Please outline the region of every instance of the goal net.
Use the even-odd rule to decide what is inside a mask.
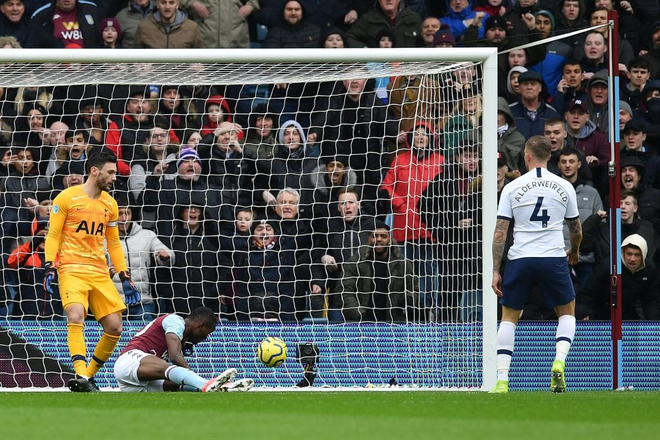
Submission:
[[[0,386],[5,387],[60,387],[72,376],[65,317],[58,290],[53,296],[43,290],[43,245],[53,198],[62,191],[83,181],[85,159],[104,149],[118,156],[118,177],[112,192],[120,207],[119,230],[127,262],[142,297],[142,305],[129,308],[124,318],[124,332],[116,352],[96,376],[100,386],[116,387],[112,367],[117,354],[145,323],[162,313],[186,314],[200,305],[213,309],[221,319],[216,331],[189,357],[192,368],[207,376],[232,366],[264,387],[290,387],[302,380],[304,367],[316,373],[314,385],[376,387],[394,384],[419,388],[486,389],[494,383],[495,299],[490,293],[489,243],[496,210],[496,52],[482,49],[302,50],[229,51],[139,50],[126,51],[16,50],[0,52],[1,121],[2,273],[0,296]],[[286,340],[290,357],[283,366],[270,370],[256,360],[256,344],[268,335]],[[102,331],[91,315],[84,326],[89,357]],[[109,267],[119,293],[122,285]]]

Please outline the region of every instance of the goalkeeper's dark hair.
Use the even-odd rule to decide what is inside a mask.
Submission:
[[[188,319],[198,322],[206,326],[211,327],[215,327],[218,321],[214,311],[206,307],[199,307],[192,310],[190,314],[188,315]]]
[[[89,175],[92,167],[96,167],[100,169],[107,163],[112,163],[116,164],[117,160],[116,156],[110,152],[106,151],[101,151],[94,154],[89,157],[85,164],[85,172]]]

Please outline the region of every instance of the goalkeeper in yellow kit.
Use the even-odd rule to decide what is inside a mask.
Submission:
[[[118,219],[118,207],[116,202],[108,193],[116,179],[117,159],[112,153],[100,152],[88,158],[86,165],[87,180],[83,184],[66,189],[55,198],[51,210],[48,233],[45,244],[45,264],[44,289],[52,295],[52,284],[59,278],[59,290],[63,306],[67,317],[69,349],[76,377],[68,382],[69,390],[76,392],[99,391],[92,377],[112,354],[122,332],[122,313],[126,308],[110,277],[104,249],[104,238],[107,244],[107,250],[114,266],[120,275],[127,305],[139,304],[140,295],[130,277],[120,241],[117,225]],[[103,333],[88,364],[83,328],[88,308],[102,327]]]

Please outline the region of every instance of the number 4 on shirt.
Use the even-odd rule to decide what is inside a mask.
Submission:
[[[536,205],[532,214],[529,221],[538,221],[542,222],[542,228],[546,228],[550,219],[547,209],[542,209],[543,197],[538,197]]]

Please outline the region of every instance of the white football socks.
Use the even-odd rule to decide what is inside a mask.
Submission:
[[[498,330],[497,339],[497,380],[509,381],[508,377],[511,360],[513,354],[515,335],[516,324],[508,321],[502,321]]]
[[[562,315],[558,320],[558,324],[556,334],[556,354],[555,359],[565,362],[566,358],[575,335],[576,323],[576,317],[569,315]]]
[[[197,390],[201,390],[208,380],[201,377],[191,370],[182,367],[176,366],[171,366],[165,370],[165,374],[166,378],[171,381],[179,385],[195,387]]]

